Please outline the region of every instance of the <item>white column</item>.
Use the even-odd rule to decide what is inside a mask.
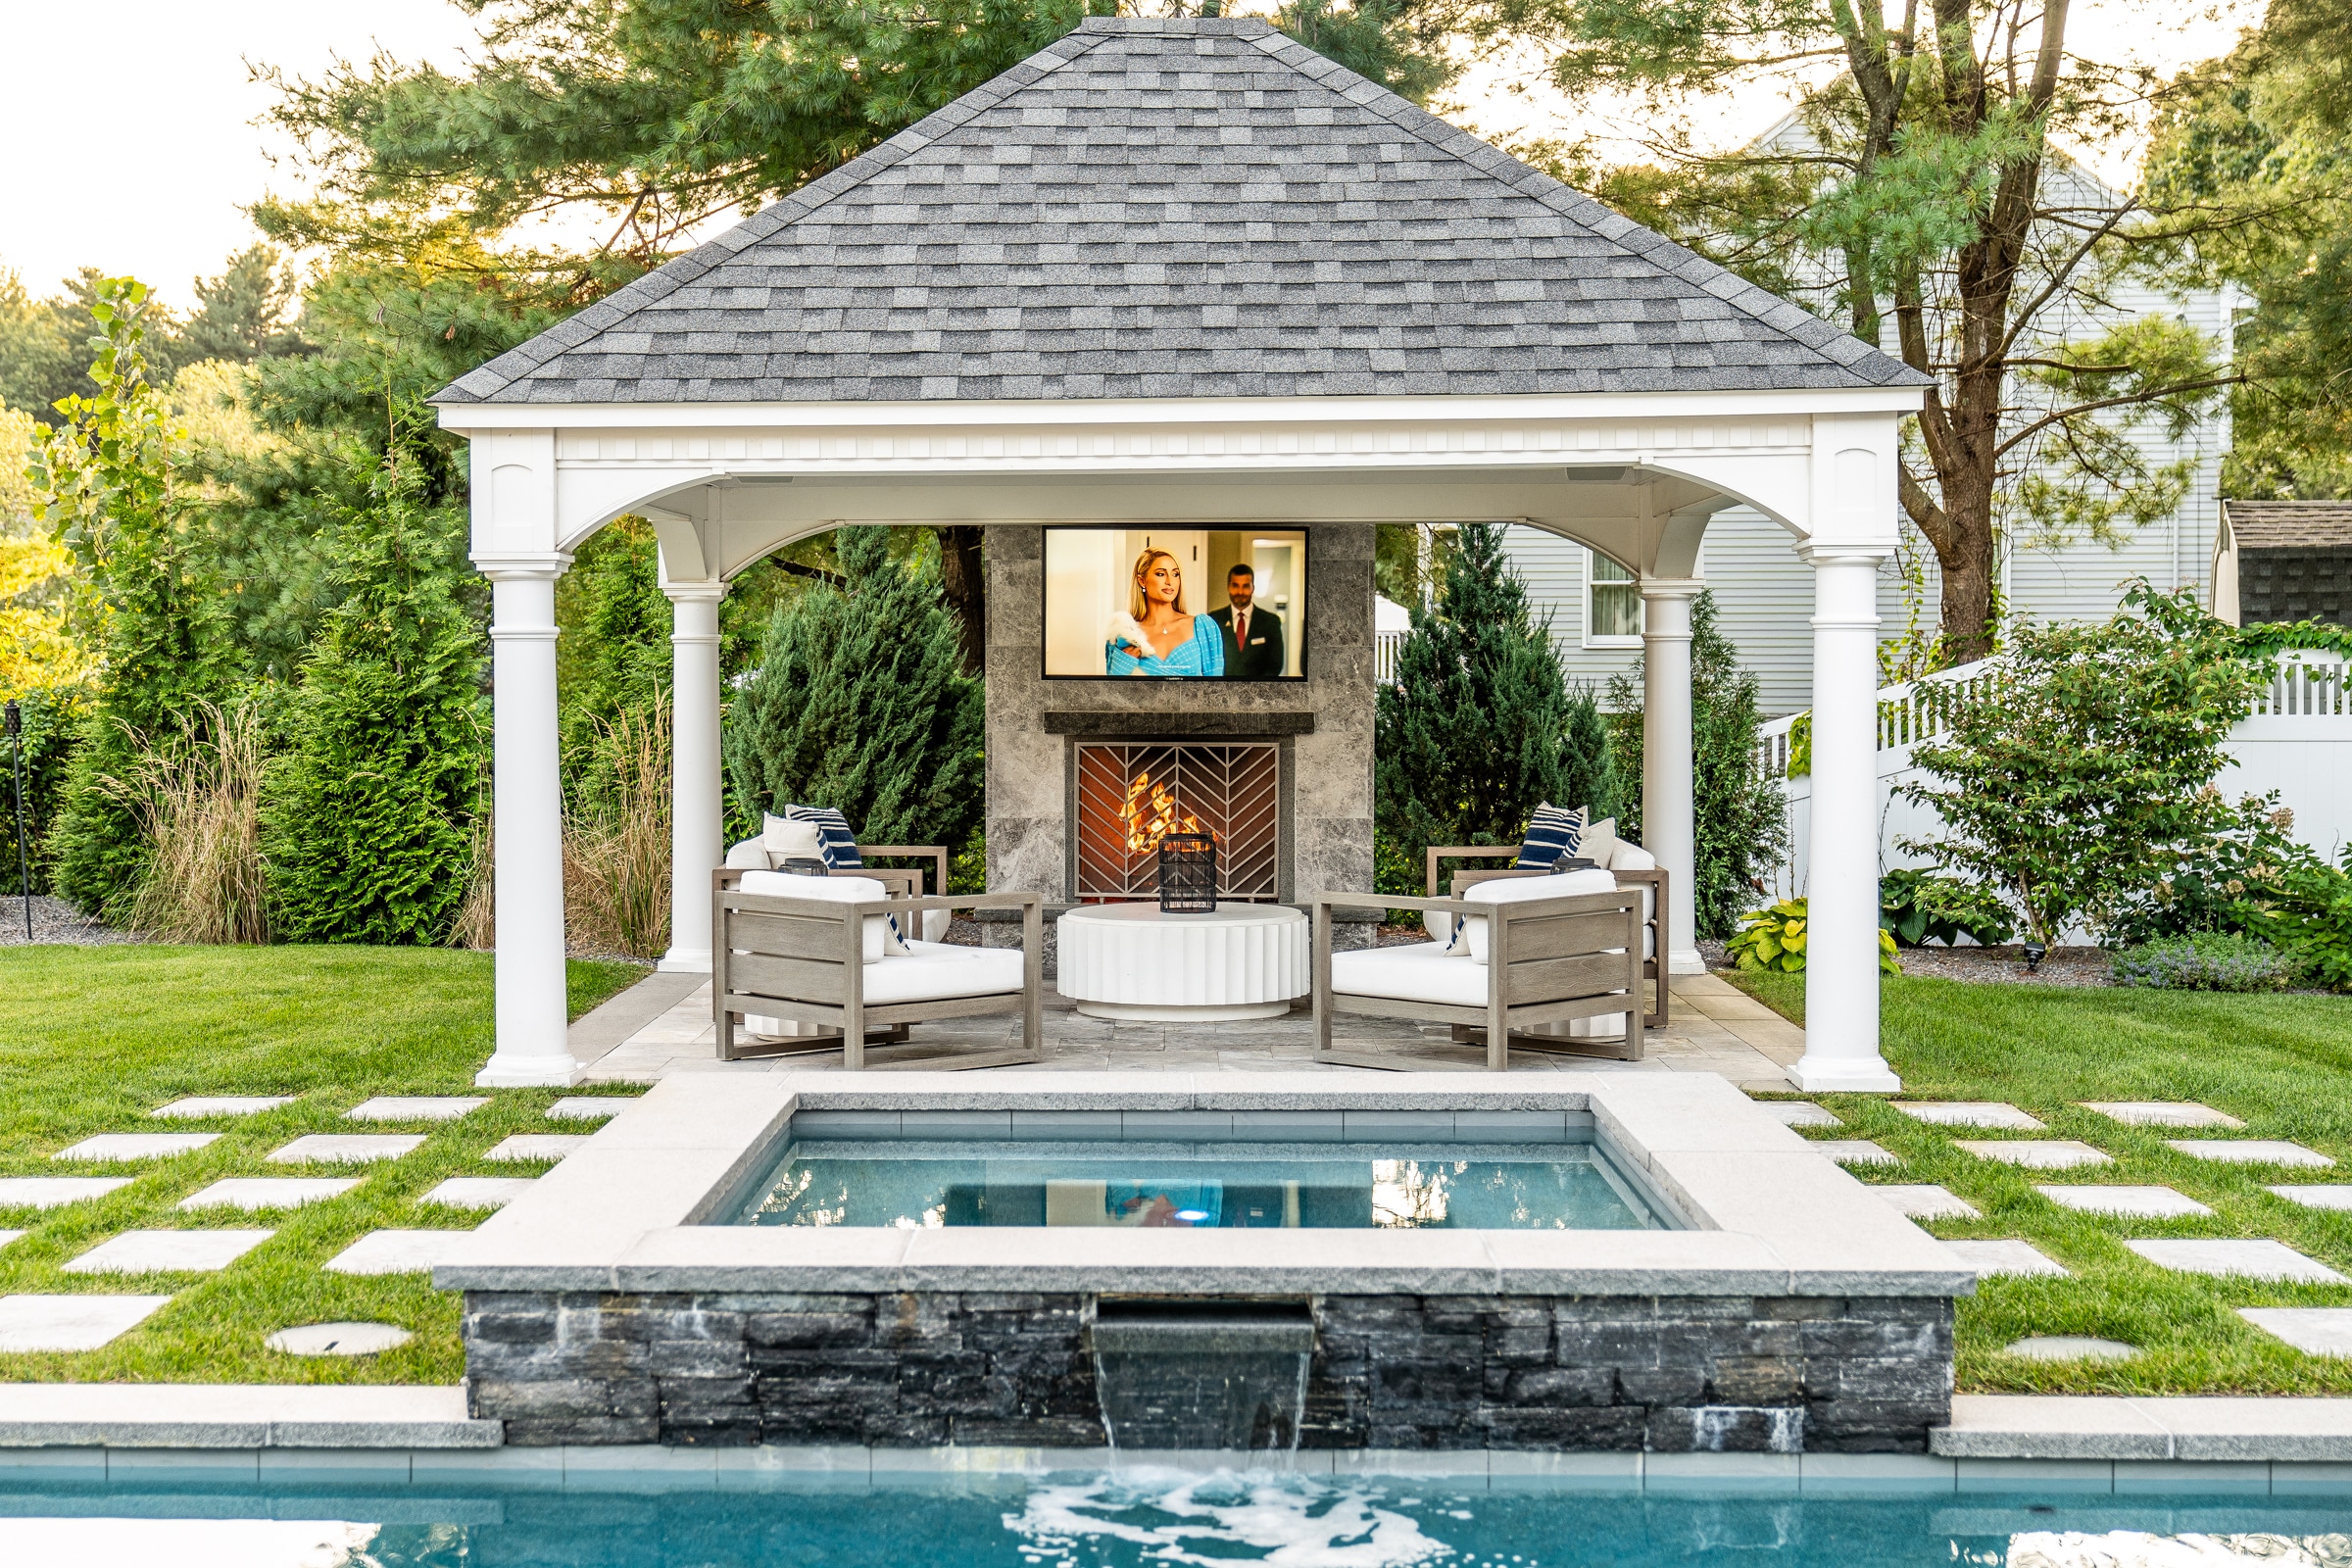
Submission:
[[[718,608],[728,586],[724,581],[663,583],[673,608],[672,943],[658,966],[664,973],[709,973],[711,968],[711,872],[724,858],[720,748],[720,674]]]
[[[1787,1075],[1800,1090],[1891,1093],[1901,1082],[1881,1056],[1879,1026],[1879,810],[1877,765],[1877,575],[1884,549],[1799,546],[1815,574],[1810,846],[1807,873],[1806,1052]]]
[[[1695,946],[1693,751],[1693,726],[1690,677],[1691,601],[1705,586],[1698,578],[1642,578],[1641,584],[1643,607],[1644,678],[1642,843],[1667,873],[1669,953],[1665,956],[1670,974],[1702,974],[1706,967]]]
[[[496,1050],[475,1083],[487,1087],[563,1086],[577,1082],[580,1070],[566,1048],[567,1018],[554,584],[570,563],[566,555],[484,563],[493,587]]]

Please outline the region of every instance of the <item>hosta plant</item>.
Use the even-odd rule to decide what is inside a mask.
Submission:
[[[1806,966],[1808,901],[1800,898],[1782,901],[1765,909],[1752,911],[1742,916],[1740,928],[1728,944],[1728,953],[1740,969],[1802,972]],[[1882,972],[1899,975],[1901,971],[1892,938],[1883,927],[1878,931]]]

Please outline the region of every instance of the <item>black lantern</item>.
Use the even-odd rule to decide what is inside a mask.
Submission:
[[[1158,898],[1161,913],[1215,913],[1217,906],[1217,855],[1215,839],[1209,834],[1178,832],[1163,836],[1158,849]]]

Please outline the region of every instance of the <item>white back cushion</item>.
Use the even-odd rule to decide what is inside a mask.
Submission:
[[[1463,894],[1466,902],[1500,904],[1538,901],[1616,891],[1615,877],[1608,871],[1596,868],[1534,877],[1506,878],[1478,883]],[[1482,964],[1488,960],[1489,920],[1482,916],[1468,916],[1462,921],[1471,959]]]
[[[880,880],[864,877],[812,876],[771,871],[748,871],[740,884],[745,893],[849,904],[885,901],[888,892]],[[892,931],[886,916],[870,915],[863,918],[862,961],[871,964],[894,953],[903,955],[906,950]]]

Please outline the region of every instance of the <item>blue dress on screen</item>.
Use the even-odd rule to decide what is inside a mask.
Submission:
[[[1207,614],[1195,614],[1191,640],[1171,651],[1165,658],[1148,655],[1140,658],[1113,642],[1105,642],[1106,675],[1122,676],[1138,673],[1152,676],[1222,676],[1225,668],[1223,629]]]

